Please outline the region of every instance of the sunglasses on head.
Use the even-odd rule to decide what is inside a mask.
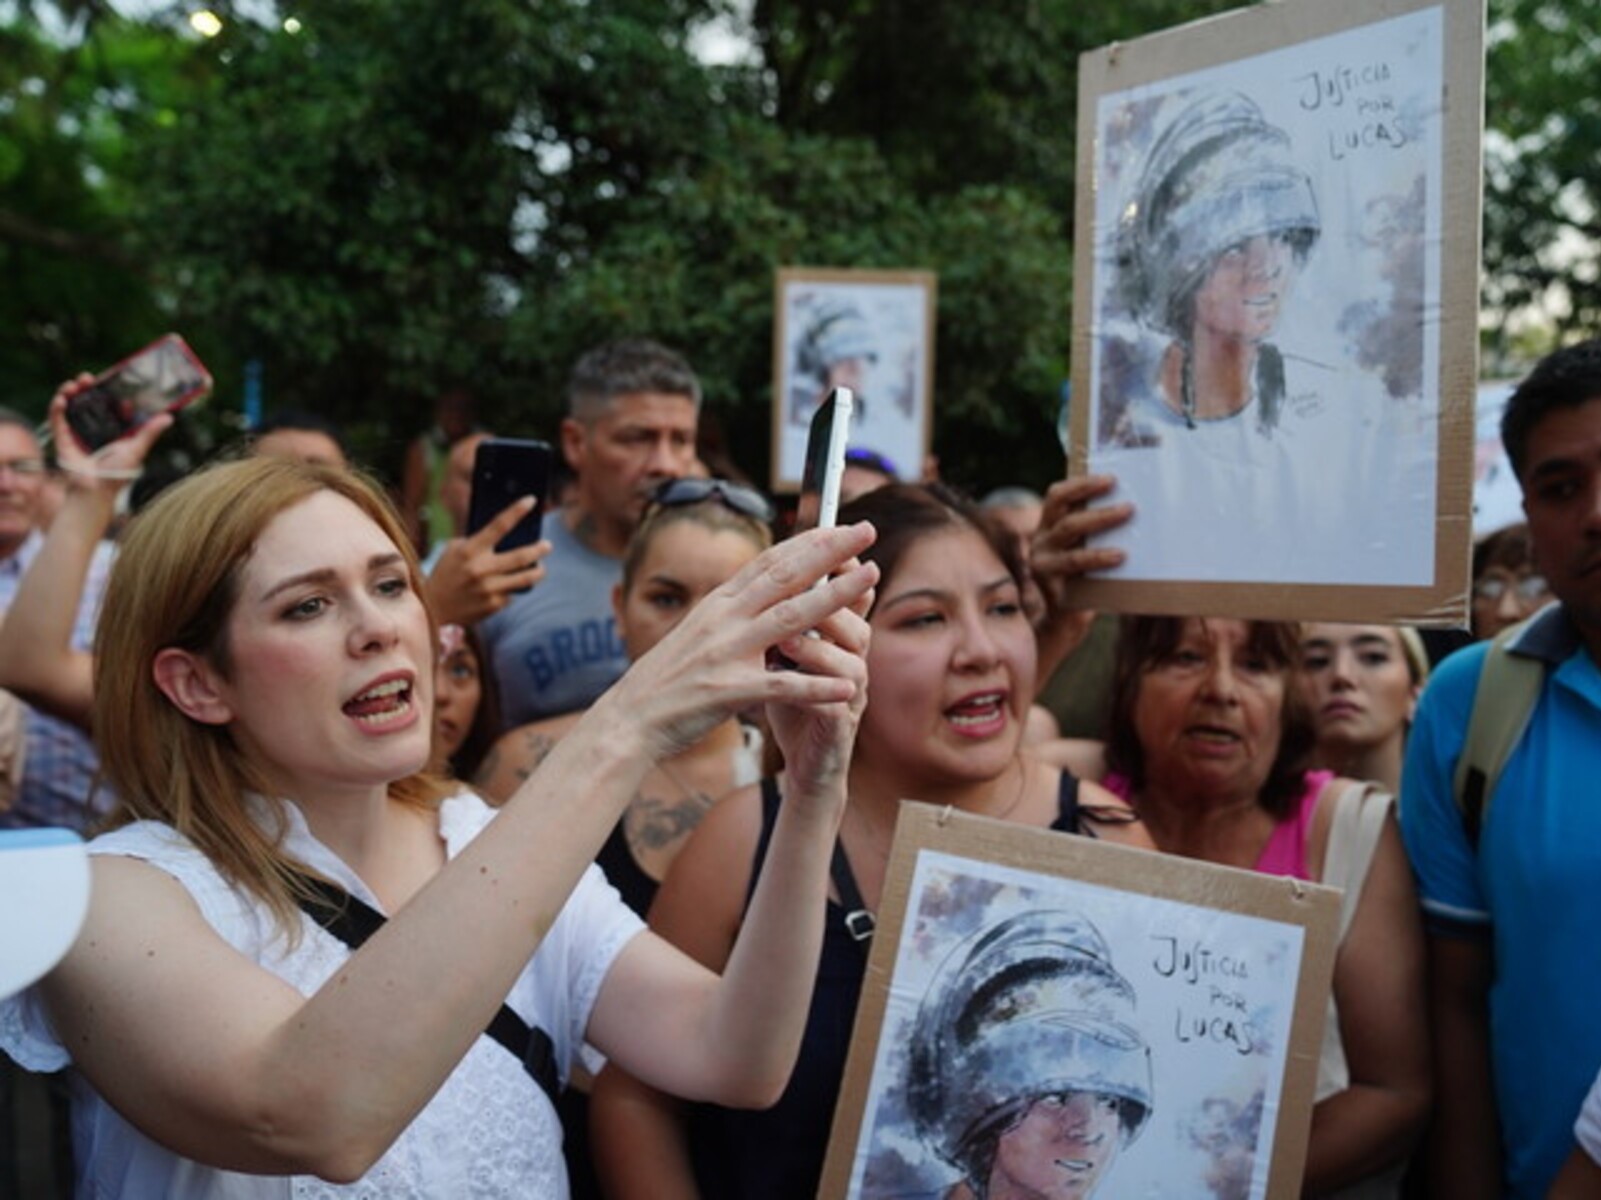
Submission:
[[[772,507],[765,497],[752,488],[726,480],[701,478],[681,478],[666,481],[659,486],[651,497],[650,508],[668,508],[685,506],[716,500],[733,511],[769,524],[774,516]]]

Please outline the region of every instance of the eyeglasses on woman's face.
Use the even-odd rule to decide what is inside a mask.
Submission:
[[[1531,574],[1518,577],[1500,573],[1487,573],[1474,583],[1472,592],[1474,600],[1497,604],[1510,592],[1516,600],[1526,605],[1538,604],[1549,596],[1549,586],[1543,575]]]

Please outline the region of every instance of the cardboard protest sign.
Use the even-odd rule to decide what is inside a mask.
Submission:
[[[1337,890],[908,803],[902,807],[820,1194],[829,1198],[941,1197],[961,1181],[982,1195],[994,1170],[1087,1197],[1298,1197],[1300,1192],[1320,1041],[1333,967],[1339,906]]]
[[[1105,540],[1128,551],[1124,567],[1080,586],[1084,605],[1111,610],[1243,617],[1465,623],[1477,345],[1484,16],[1482,0],[1354,0],[1338,5],[1295,0],[1257,6],[1086,55],[1081,61],[1070,472],[1114,473],[1137,516]]]
[[[851,387],[857,404],[850,446],[886,458],[902,481],[917,481],[931,444],[936,275],[922,271],[826,270],[794,267],[778,270],[775,282],[771,490],[793,492],[800,487],[807,432],[813,411],[834,386]]]

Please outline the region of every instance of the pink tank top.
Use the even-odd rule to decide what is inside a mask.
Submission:
[[[1307,837],[1319,797],[1324,787],[1333,777],[1333,771],[1319,770],[1305,773],[1303,790],[1287,816],[1278,823],[1253,868],[1260,873],[1287,876],[1312,881],[1307,862]],[[1101,781],[1103,786],[1126,801],[1130,799],[1131,789],[1127,778],[1112,771]]]
[[[1307,846],[1308,834],[1319,797],[1324,787],[1334,777],[1331,771],[1309,771],[1304,778],[1304,789],[1288,815],[1278,823],[1254,866],[1257,872],[1292,877],[1313,882],[1307,863]]]

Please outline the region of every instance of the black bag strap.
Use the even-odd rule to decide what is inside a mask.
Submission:
[[[385,923],[386,918],[363,901],[334,884],[297,872],[296,881],[317,899],[304,895],[299,897],[299,906],[314,922],[353,950],[359,949]],[[543,1091],[554,1107],[560,1094],[561,1086],[552,1038],[537,1026],[530,1027],[509,1005],[503,1003],[483,1032],[521,1062],[524,1069]]]
[[[842,842],[836,837],[830,865],[830,873],[845,913],[844,924],[847,931],[865,952],[876,928],[876,920],[873,913],[866,907],[844,852]],[[776,822],[781,796],[775,779],[766,776],[761,782],[761,796],[763,811],[762,827],[759,836],[751,882],[746,897],[747,908],[754,890],[756,879],[764,863]]]
[[[876,917],[866,906],[845,854],[842,841],[836,837],[830,865],[830,873],[845,912],[844,924],[848,933],[862,948],[865,953],[876,928]]]

